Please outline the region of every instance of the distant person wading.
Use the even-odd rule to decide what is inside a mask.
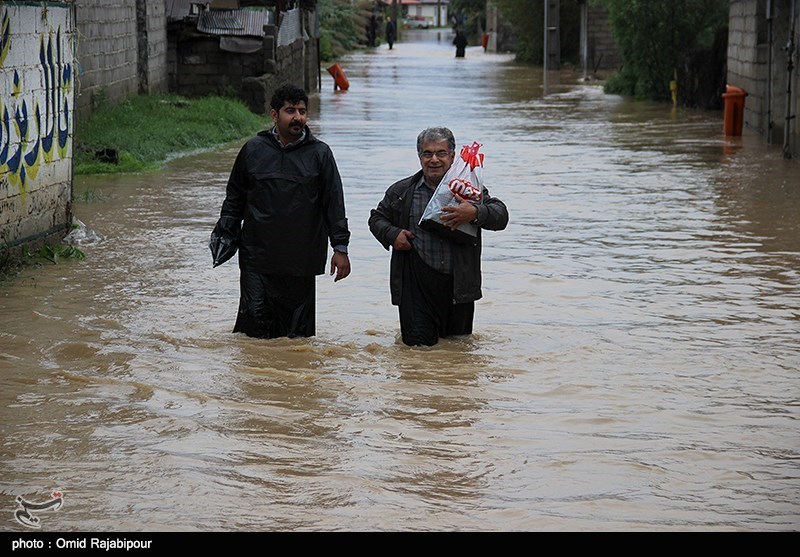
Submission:
[[[468,43],[466,35],[459,28],[456,32],[455,37],[452,44],[456,46],[456,57],[465,57],[465,50]]]
[[[386,40],[388,44],[389,49],[392,49],[396,38],[396,26],[391,17],[387,17],[387,21],[385,30]]]

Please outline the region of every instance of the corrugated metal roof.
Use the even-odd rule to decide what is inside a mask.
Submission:
[[[229,34],[235,31],[242,31],[244,27],[238,10],[204,10],[199,17],[197,27],[199,31],[214,34]]]
[[[264,37],[263,26],[273,22],[272,12],[260,10],[205,10],[199,15],[197,27],[198,31],[214,35],[227,36],[253,36]]]

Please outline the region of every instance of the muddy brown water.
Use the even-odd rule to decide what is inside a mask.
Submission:
[[[207,243],[222,201],[227,175],[241,142],[173,160],[162,171],[145,175],[77,177],[75,215],[103,241],[82,244],[87,259],[31,268],[0,286],[0,337],[3,530],[27,530],[13,519],[17,496],[40,502],[57,488],[65,495],[62,509],[40,515],[42,531],[481,530],[797,530],[800,525],[800,166],[755,137],[723,138],[721,113],[692,111],[605,95],[601,85],[565,71],[543,78],[542,71],[472,46],[457,60],[447,32],[407,33],[406,42],[339,59],[352,86],[337,93],[323,68],[321,91],[312,97],[310,127],[333,148],[342,172],[351,231],[352,276],[335,285],[327,274],[318,278],[316,338],[259,340],[231,334],[238,298],[238,270],[235,260],[213,270]],[[368,232],[367,217],[390,183],[419,169],[414,149],[417,132],[430,125],[449,125],[460,145],[479,140],[486,157],[485,184],[510,207],[510,226],[484,235],[484,298],[476,304],[475,335],[427,348],[407,348],[398,341],[397,315],[388,294],[389,255]]]

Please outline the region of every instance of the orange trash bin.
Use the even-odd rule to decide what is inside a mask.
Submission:
[[[349,89],[349,82],[344,73],[341,67],[338,63],[334,63],[333,65],[327,68],[327,70],[332,76],[334,80],[334,90],[338,89],[345,90]]]
[[[738,136],[742,135],[744,109],[746,93],[743,89],[730,85],[726,85],[726,92],[721,96],[724,100],[724,134],[727,136]]]

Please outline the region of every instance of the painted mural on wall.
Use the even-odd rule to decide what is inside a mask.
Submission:
[[[13,7],[0,7],[0,72],[3,76],[0,92],[0,177],[24,197],[26,190],[44,166],[67,157],[72,125],[69,101],[73,85],[73,50],[68,32],[70,11],[49,9],[45,7],[23,11]]]

